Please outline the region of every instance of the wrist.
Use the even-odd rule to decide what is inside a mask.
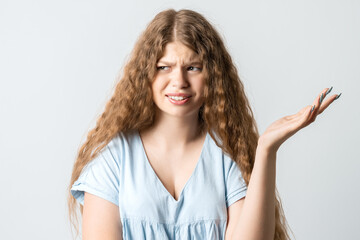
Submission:
[[[259,155],[263,157],[261,158],[276,158],[276,154],[278,149],[279,148],[273,145],[267,144],[267,142],[263,140],[265,139],[259,138],[258,143],[256,150],[256,155]]]
[[[275,146],[274,144],[270,144],[265,138],[261,137],[259,137],[257,147],[257,152],[258,150],[265,153],[266,153],[270,155],[275,155],[278,150],[279,146]]]

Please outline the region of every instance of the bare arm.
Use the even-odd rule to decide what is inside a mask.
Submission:
[[[247,193],[245,198],[231,205],[228,209],[229,224],[226,233],[225,240],[245,239],[259,239],[263,240],[268,239],[273,239],[275,227],[275,182],[276,162],[275,164],[276,155],[271,155],[262,150],[258,149],[252,175],[248,187]]]
[[[83,213],[82,230],[82,240],[122,240],[122,227],[120,217],[119,208],[114,204],[104,199],[89,193],[85,192],[84,201]]]
[[[235,203],[228,208],[228,225],[226,231],[226,239],[236,240],[237,239],[245,240],[249,239],[254,240],[258,240],[274,239],[275,225],[275,191],[276,169],[276,153],[282,143],[301,129],[307,126],[315,120],[317,115],[321,113],[337,98],[335,94],[325,101],[326,93],[330,93],[327,88],[315,99],[314,104],[304,108],[296,114],[282,118],[272,124],[259,139],[258,146],[256,152],[255,163],[249,183],[246,197]],[[313,105],[316,107],[311,111]]]

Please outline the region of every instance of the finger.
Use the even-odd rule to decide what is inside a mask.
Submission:
[[[309,106],[307,106],[301,109],[301,110],[294,114],[290,115],[284,117],[284,120],[288,121],[289,123],[298,122],[303,116],[306,111],[307,113],[307,110]]]
[[[314,101],[313,104],[315,106],[312,112],[311,111],[310,122],[314,122],[319,112],[321,106],[326,96],[331,90],[330,88],[325,88],[317,97]]]
[[[321,101],[323,101],[328,93],[332,90],[332,86],[329,90],[329,88],[325,88],[317,97],[314,101],[313,104],[316,107],[321,105]],[[303,108],[297,113],[286,117],[289,120],[295,120],[299,118],[306,110],[307,112],[308,106],[307,106]]]
[[[322,113],[333,101],[337,99],[339,95],[333,95],[329,97],[329,98],[325,100],[325,99],[331,91],[333,87],[329,88],[325,88],[317,97],[314,101],[314,105],[307,106],[300,110],[297,114],[293,115],[294,117],[291,122],[295,122],[296,120],[299,129],[305,127],[315,121],[317,115]]]
[[[311,108],[314,106],[310,105],[303,108],[297,113],[295,118],[290,123],[294,125],[294,129],[296,129],[298,130],[304,127],[309,124],[309,118],[311,114]]]
[[[311,123],[312,121],[312,114],[314,110],[314,105],[310,105],[304,108],[306,109],[306,110],[303,115],[303,119],[301,124],[301,128],[305,127]]]
[[[334,102],[337,96],[336,94],[329,97],[329,98],[324,101],[323,102],[320,107],[318,114],[320,114],[333,102]]]
[[[318,114],[320,114],[336,99],[338,95],[333,95],[327,99],[325,100],[327,96],[331,91],[333,87],[329,88],[326,88],[322,90],[314,101],[313,104],[315,105],[310,105],[303,108],[297,113],[289,116],[284,117],[284,118],[292,129],[297,131],[315,121],[316,118]]]

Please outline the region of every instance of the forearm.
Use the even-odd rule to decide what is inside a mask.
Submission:
[[[255,161],[247,192],[236,229],[233,234],[231,239],[237,240],[238,239],[245,240],[249,239],[254,240],[258,239],[261,240],[270,239],[272,240],[274,236],[275,224],[275,189],[276,167],[276,151],[272,152],[265,150],[258,146],[256,153]]]

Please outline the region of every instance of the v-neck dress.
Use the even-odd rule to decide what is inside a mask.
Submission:
[[[119,207],[124,239],[128,240],[153,239],[169,240],[176,239],[204,239],[211,240],[224,239],[227,220],[227,207],[245,196],[247,187],[241,175],[240,169],[234,161],[217,146],[211,136],[207,132],[201,153],[195,168],[182,190],[177,200],[165,188],[148,161],[140,135],[136,129],[125,133],[119,132],[101,151],[92,161],[85,166],[80,176],[71,188],[71,192],[80,204],[84,205],[84,191],[93,194],[111,202]]]

